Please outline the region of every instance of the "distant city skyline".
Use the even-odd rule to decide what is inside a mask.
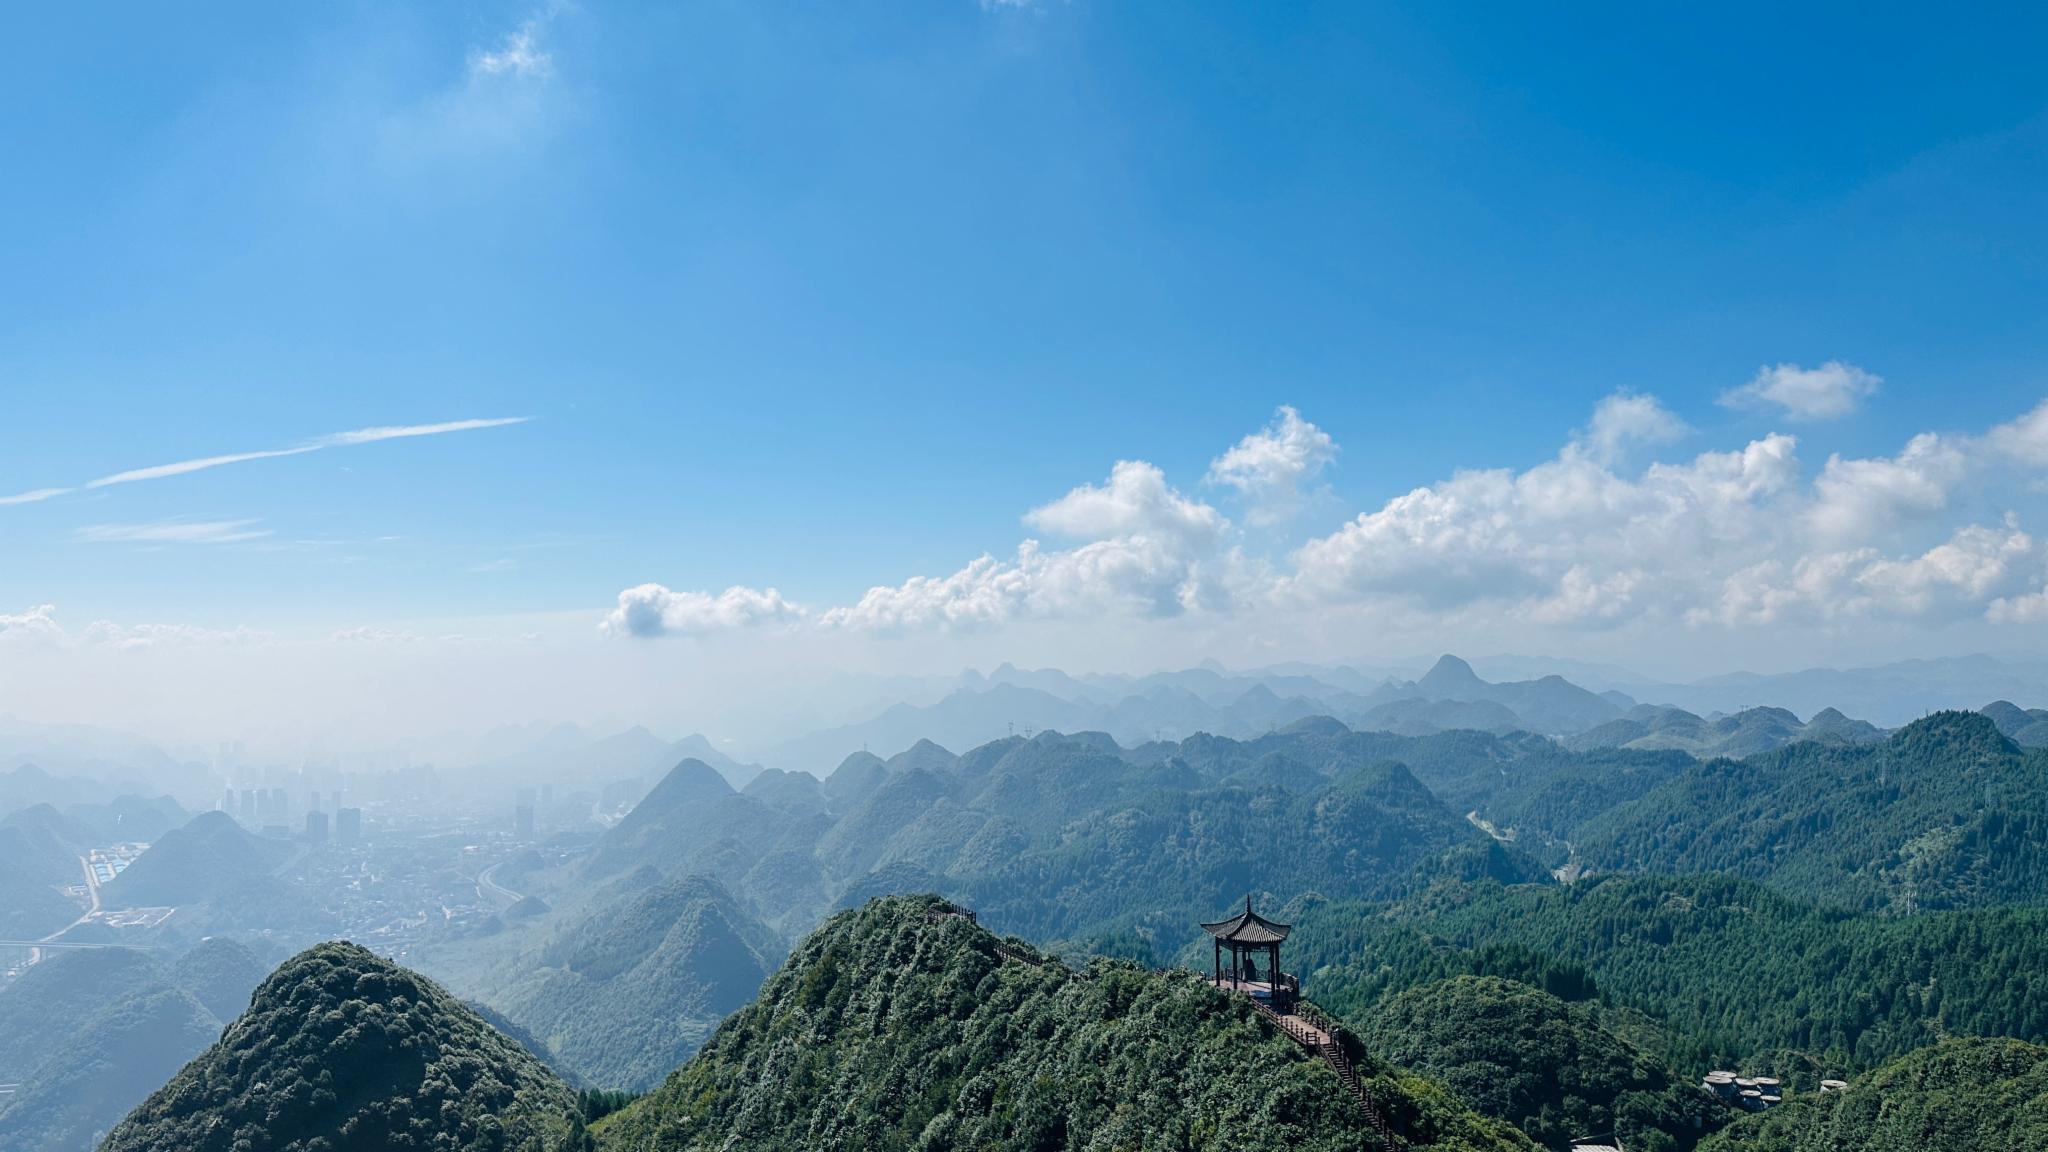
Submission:
[[[0,712],[212,739],[217,733],[420,734],[539,717],[719,730],[764,725],[834,675],[940,675],[1006,661],[1082,672],[1523,653],[1611,662],[1661,678],[2041,647],[2048,638],[2048,306],[2037,195],[2048,136],[2048,81],[2027,50],[2045,17],[2028,8],[1928,25],[1894,13],[1717,20],[1618,8],[1486,17],[1368,4],[1235,13],[967,0],[930,8],[608,10],[571,4],[178,14],[33,13],[0,85],[18,179],[1,188]]]

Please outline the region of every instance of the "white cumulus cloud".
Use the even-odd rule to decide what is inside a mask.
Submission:
[[[669,635],[693,636],[768,624],[798,623],[807,616],[803,609],[785,599],[773,588],[762,590],[735,585],[716,595],[694,591],[674,591],[652,582],[621,591],[616,608],[602,621],[604,630],[613,634],[647,638]]]
[[[1313,480],[1338,455],[1338,445],[1328,433],[1302,418],[1292,406],[1282,406],[1266,429],[1249,435],[1211,462],[1206,481],[1239,489],[1250,504],[1248,519],[1255,524],[1276,524],[1291,518],[1302,505],[1303,485]]]
[[[1722,393],[1719,403],[1732,408],[1772,408],[1795,420],[1826,420],[1852,413],[1863,400],[1877,391],[1882,382],[1880,377],[1843,361],[1830,361],[1810,370],[1789,362],[1761,368],[1750,382]]]
[[[1861,621],[2048,620],[2048,554],[2012,513],[1993,523],[1974,522],[1955,509],[1981,507],[2001,473],[1988,460],[2026,456],[2041,410],[1980,436],[1923,432],[1890,457],[1829,456],[1816,473],[1803,467],[1796,438],[1773,432],[1734,449],[1636,465],[1631,459],[1688,431],[1653,395],[1623,392],[1605,398],[1550,459],[1525,469],[1469,469],[1394,497],[1276,559],[1246,553],[1242,534],[1220,510],[1177,489],[1159,467],[1143,461],[1119,461],[1102,483],[1084,484],[1025,514],[1025,524],[1045,539],[1023,539],[1012,555],[985,554],[951,571],[872,587],[852,602],[805,613],[774,595],[737,587],[717,596],[648,585],[624,591],[604,627],[629,637],[701,632],[768,620],[819,628],[886,632],[996,628],[1017,621],[1253,616],[1305,619],[1333,610],[1412,628],[1514,620],[1554,629],[1602,629],[1636,625],[1730,629]],[[1216,456],[1207,479],[1250,492],[1272,483],[1294,491],[1335,448],[1298,414],[1283,408],[1271,424]]]
[[[1072,548],[1048,548],[1035,540],[1024,540],[1012,561],[983,556],[948,576],[914,577],[898,585],[872,587],[856,604],[827,611],[820,619],[827,627],[894,630],[930,627],[963,628],[987,626],[1018,618],[1055,618],[1117,613],[1154,618],[1227,606],[1241,599],[1259,573],[1227,540],[1232,526],[1219,511],[1174,489],[1154,464],[1121,460],[1103,485],[1083,485],[1026,515],[1028,526],[1077,542]]]
[[[1667,442],[1680,438],[1689,430],[1686,424],[1662,405],[1653,395],[1618,390],[1599,401],[1588,425],[1576,438],[1571,450],[1603,465],[1616,463],[1633,447]]]
[[[50,604],[33,605],[18,613],[0,613],[0,638],[15,639],[30,637],[47,637],[60,634],[62,630],[55,617],[55,606]]]
[[[1831,455],[1815,485],[1817,499],[1809,515],[1813,528],[1828,540],[1861,540],[1887,532],[1902,520],[1931,517],[1946,506],[1953,488],[1964,478],[1969,459],[1962,443],[1935,433],[1916,434],[1895,457],[1851,459]]]
[[[2028,465],[2048,468],[2048,400],[2044,400],[2026,414],[2013,421],[1995,427],[1987,437],[1993,448],[2011,458]]]

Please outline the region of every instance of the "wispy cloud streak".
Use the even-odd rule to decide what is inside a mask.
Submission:
[[[401,426],[379,426],[332,434],[313,441],[309,448],[352,446],[394,439],[417,437],[493,428],[528,422],[532,417],[505,417],[462,420],[432,424]]]
[[[128,470],[90,480],[81,487],[89,490],[129,483],[167,478],[234,464],[307,454],[331,448],[351,447],[391,440],[494,428],[529,422],[531,416],[469,419],[417,425],[374,426],[320,436],[294,446],[204,457]],[[36,502],[73,492],[73,488],[49,487],[0,498],[0,506]]]
[[[86,526],[76,530],[73,537],[79,541],[97,543],[147,543],[156,544],[179,543],[212,544],[234,543],[262,538],[271,534],[269,530],[256,528],[257,519],[210,521],[173,520],[142,524],[107,524]]]
[[[35,503],[72,492],[71,488],[52,487],[38,489],[10,496],[0,497],[0,506]]]
[[[201,458],[124,471],[89,481],[84,485],[88,490],[120,484],[171,477],[242,462],[304,454],[318,450],[318,444],[299,447],[232,454]]]

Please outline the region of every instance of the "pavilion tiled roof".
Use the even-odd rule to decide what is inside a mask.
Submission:
[[[1291,925],[1271,921],[1259,915],[1252,909],[1251,900],[1247,896],[1244,911],[1226,920],[1201,925],[1207,933],[1223,941],[1258,944],[1274,943],[1284,940],[1291,930]]]

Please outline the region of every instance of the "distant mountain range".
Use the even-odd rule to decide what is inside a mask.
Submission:
[[[1670,748],[1704,758],[1720,756],[1740,758],[1801,741],[1863,743],[1881,739],[1886,731],[1864,721],[1852,720],[1833,708],[1824,709],[1805,723],[1785,708],[1763,707],[1708,719],[1672,706],[1638,705],[1622,717],[1562,739],[1565,746],[1578,750],[1613,747],[1649,750]]]
[[[1806,721],[1774,707],[1706,716],[1544,677],[1494,684],[1449,656],[1420,678],[1376,688],[1412,716],[1512,714],[1504,729],[1358,730],[1325,713],[1242,738],[1210,733],[1124,744],[1103,731],[1006,735],[957,752],[924,738],[886,758],[856,750],[826,777],[766,768],[740,787],[701,757],[676,763],[617,824],[514,856],[510,873],[530,910],[424,941],[411,956],[479,996],[565,1074],[654,1093],[591,1128],[598,1148],[843,1144],[843,1117],[865,1115],[875,1147],[917,1132],[939,1145],[1008,1131],[1028,1148],[1074,1131],[1123,1132],[1071,1085],[1034,1096],[1052,1066],[1159,1078],[1162,1059],[1208,1068],[1207,995],[1190,978],[1147,971],[1189,957],[1197,923],[1250,896],[1301,925],[1288,954],[1333,1006],[1474,1097],[1476,1115],[1443,1090],[1358,1055],[1419,1145],[1530,1148],[1510,1121],[1557,1139],[1594,1123],[1634,1132],[1633,1146],[1683,1148],[1720,1122],[1677,1068],[1730,1052],[1762,1066],[1868,1068],[1941,1035],[2004,1028],[2038,1041],[2039,924],[2048,910],[2048,752],[2015,742],[2044,719],[2009,703],[1933,715],[1889,732],[1826,710]],[[454,1148],[495,1147],[493,1130],[442,1082],[478,1072],[507,1119],[542,1147],[588,1148],[550,1073],[501,1047],[475,1014],[412,974],[347,950],[314,950],[273,978],[250,1016],[130,1120],[127,1149],[253,1125],[341,1146],[312,1113],[255,1116],[304,1053],[342,1062],[362,1130]],[[108,889],[121,900],[176,896],[179,919],[221,909],[263,916],[313,902],[274,853],[295,851],[210,812],[165,835]],[[881,899],[931,891],[976,908],[986,923],[1070,956],[1112,956],[1081,975],[1017,960],[925,897]],[[306,1005],[324,1017],[393,1019],[420,1060],[377,1074],[375,1037],[307,1024]],[[1230,1088],[1194,1089],[1170,1106],[1223,1123],[1245,1102]],[[1311,1094],[1288,1104],[1294,1144],[1316,1144]],[[24,845],[64,827],[44,809],[17,824]],[[1561,739],[1525,730],[1528,714],[1579,727]],[[1258,684],[1233,699],[1260,708],[1289,698]],[[782,942],[826,922],[775,975]],[[413,1125],[426,1099],[445,1128]],[[974,693],[1043,692],[1015,683]]]
[[[1078,679],[1056,671],[1021,672],[1006,665],[984,682],[975,677],[933,705],[899,704],[862,723],[805,735],[765,753],[762,760],[771,766],[823,772],[857,750],[889,757],[924,739],[949,747],[969,747],[1006,736],[1046,730],[1104,732],[1126,746],[1205,733],[1242,738],[1256,736],[1308,717],[1330,716],[1356,728],[1416,735],[1456,728],[1570,734],[1623,716],[1637,702],[1621,693],[1595,694],[1556,676],[1502,683],[1484,682],[1463,659],[1446,655],[1419,680],[1364,683],[1356,673],[1338,670],[1327,680],[1303,673],[1231,675],[1206,668],[1130,679]]]
[[[1662,683],[1606,666],[1502,657],[1487,663],[1527,677],[1487,681],[1464,659],[1447,654],[1416,679],[1369,674],[1354,668],[1293,665],[1237,673],[1209,667],[1143,676],[1073,676],[1055,669],[1021,670],[1006,664],[987,675],[966,672],[952,692],[929,704],[898,703],[863,721],[808,733],[763,750],[759,759],[769,766],[823,774],[857,750],[887,758],[925,738],[955,749],[1034,731],[1103,731],[1127,746],[1202,732],[1244,739],[1314,715],[1333,717],[1356,729],[1419,735],[1462,728],[1499,733],[1522,731],[1560,738],[1577,747],[1677,748],[1700,755],[1745,755],[1801,739],[1866,740],[1935,710],[1982,707],[1988,701],[2048,701],[2048,665],[1978,656],[1916,661],[1858,669],[1818,669],[1782,675],[1735,674],[1689,683]],[[2014,708],[1999,719],[2022,744],[2048,744],[2048,728],[2019,731],[2048,719],[2048,709]],[[1546,666],[1587,679],[1581,684]]]

